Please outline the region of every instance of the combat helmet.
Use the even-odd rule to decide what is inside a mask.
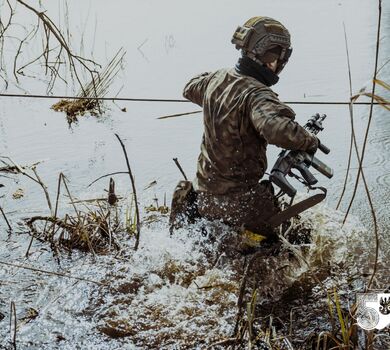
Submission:
[[[268,17],[258,16],[250,19],[242,26],[238,26],[232,37],[232,42],[238,50],[242,50],[242,54],[247,56],[261,65],[272,62],[277,58],[278,62],[276,73],[278,74],[284,67],[292,53],[290,34],[288,30],[278,21]]]

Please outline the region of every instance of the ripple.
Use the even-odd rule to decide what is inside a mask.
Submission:
[[[366,159],[369,158],[372,160],[372,165],[379,166],[385,166],[390,159],[389,155],[390,153],[390,135],[380,135],[376,134],[374,138],[369,139],[368,144],[369,142],[370,148],[368,152],[369,156],[370,157],[366,156]]]
[[[369,144],[374,146],[382,148],[386,151],[390,151],[390,136],[386,131],[386,135],[384,131],[383,132],[375,134],[374,137],[369,139]]]
[[[388,193],[388,191],[390,187],[390,173],[386,173],[386,174],[381,175],[377,177],[376,178],[376,182],[380,187],[384,189],[384,191]]]

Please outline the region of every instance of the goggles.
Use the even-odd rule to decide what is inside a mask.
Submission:
[[[279,74],[283,69],[291,56],[292,52],[292,48],[290,47],[288,48],[283,48],[281,53],[278,59],[277,64],[277,68],[275,72],[277,74]]]

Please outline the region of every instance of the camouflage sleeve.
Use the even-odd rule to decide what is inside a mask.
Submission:
[[[196,76],[189,81],[184,88],[183,92],[183,96],[192,102],[197,104],[200,106],[204,105],[203,104],[203,97],[208,83],[212,75],[211,73],[207,72]]]
[[[259,133],[268,143],[284,148],[292,150],[315,151],[318,146],[318,139],[296,122],[294,121],[295,115],[294,111],[275,97],[270,97],[263,99],[256,99],[251,103],[250,116],[253,124],[255,128]]]

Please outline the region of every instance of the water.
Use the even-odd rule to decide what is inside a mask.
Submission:
[[[264,14],[278,19],[291,30],[294,50],[292,57],[275,89],[283,101],[304,100],[348,100],[349,92],[343,26],[344,21],[347,31],[354,93],[369,83],[373,73],[377,17],[376,2],[356,1],[296,1],[288,3],[281,1],[247,1],[243,7],[232,1],[197,2],[167,1],[117,1],[111,4],[99,0],[87,3],[69,2],[69,20],[73,35],[73,47],[88,55],[92,52],[97,61],[106,63],[121,46],[127,51],[125,68],[120,74],[110,92],[124,97],[181,98],[182,87],[191,76],[200,72],[233,65],[239,54],[229,42],[234,27],[253,15]],[[101,175],[125,169],[125,162],[114,133],[119,133],[127,147],[142,207],[150,204],[156,195],[161,202],[165,192],[168,199],[180,175],[171,158],[178,157],[188,176],[194,176],[202,131],[202,122],[199,115],[156,121],[157,116],[197,110],[197,106],[185,103],[138,103],[122,102],[111,105],[103,118],[85,117],[69,129],[65,116],[50,109],[54,101],[2,98],[0,108],[0,154],[11,158],[22,165],[43,161],[37,169],[54,198],[58,174],[62,172],[68,177],[72,194],[79,199],[103,197],[108,184],[107,178],[87,189],[88,184]],[[93,306],[99,292],[95,286],[56,277],[44,277],[27,271],[1,267],[0,312],[7,316],[0,323],[4,346],[8,343],[9,303],[14,299],[19,319],[23,317],[30,306],[40,311],[38,318],[19,328],[18,339],[21,348],[66,348],[80,347],[121,348],[123,341],[109,340],[95,330],[100,323],[95,314],[85,316],[85,309]],[[389,134],[388,111],[375,106],[365,161],[365,172],[378,217],[381,237],[381,259],[386,262],[390,255],[390,244],[385,239],[389,226]],[[327,113],[326,128],[320,139],[331,148],[331,155],[319,157],[334,168],[335,176],[332,180],[319,179],[328,189],[327,208],[335,208],[345,176],[350,134],[348,108],[337,106],[298,106],[293,106],[301,123],[315,112]],[[17,182],[0,176],[0,182],[7,186],[0,189],[1,203],[13,225],[23,217],[49,213],[42,190],[28,179],[15,176]],[[367,230],[349,226],[343,232],[339,225],[343,215],[327,209],[317,211],[323,216],[329,212],[326,227],[334,232],[333,249],[347,234],[358,256],[360,241],[366,244],[366,255],[355,263],[365,265],[373,259],[373,244],[370,211],[361,185],[352,209],[352,222],[357,224],[356,216]],[[150,261],[139,275],[148,276],[151,269],[160,269],[160,254],[170,253],[162,261],[175,260],[181,266],[194,263],[203,256],[192,253],[187,261],[184,253],[192,252],[194,241],[176,243],[159,227],[144,231],[141,245]],[[144,262],[135,256],[130,268],[125,262],[113,267],[112,257],[99,257],[95,263],[91,257],[75,254],[71,259],[62,259],[62,268],[75,275],[99,279],[124,267],[129,280],[133,279],[133,268]],[[1,260],[21,262],[50,270],[57,268],[50,252],[43,250],[43,245],[34,244],[31,258],[23,260],[29,241],[25,235],[8,235],[4,231],[0,235],[2,241]],[[380,65],[388,59],[389,6],[384,2]],[[361,147],[368,116],[368,107],[355,107],[355,127]],[[20,86],[33,93],[45,93],[46,86],[42,80],[23,78]],[[238,280],[228,274],[235,269],[226,267],[205,274],[216,275],[216,280],[234,284]],[[167,294],[191,296],[192,290],[163,279],[168,287]],[[63,21],[64,2],[47,4],[48,14]],[[128,176],[118,175],[116,179],[118,193],[125,195],[131,191]],[[354,157],[348,184],[348,191],[340,209],[346,209],[356,173],[356,161]],[[232,316],[228,312],[213,337],[222,336],[230,331]],[[172,304],[165,303],[161,286],[156,289],[155,297],[162,310]],[[72,88],[59,84],[54,93],[72,94]],[[379,78],[388,82],[389,65],[380,71]],[[19,20],[27,24],[31,19],[18,7]],[[11,195],[19,188],[23,189],[24,197],[16,200]],[[134,311],[148,303],[142,298],[134,303]],[[384,288],[387,278],[382,271],[378,278],[380,286]],[[278,150],[271,147],[269,165],[274,160]],[[62,198],[61,206],[65,212],[69,207],[68,199]],[[226,302],[232,302],[233,293],[227,287]],[[66,336],[65,346],[56,340],[58,334]],[[142,331],[137,339],[156,334]],[[150,189],[143,190],[154,179],[158,184]],[[347,260],[347,254],[334,254],[337,259]],[[112,300],[105,300],[106,309],[113,307]],[[386,91],[378,86],[377,93],[385,97]],[[11,85],[8,92],[21,92],[18,88]],[[197,294],[195,300],[201,303],[205,295]],[[32,54],[39,48],[31,46],[26,51]],[[158,243],[151,245],[151,237],[159,237]],[[130,312],[123,304],[121,312]],[[178,311],[178,323],[183,322]],[[104,313],[98,306],[94,311]],[[208,313],[210,319],[218,317]],[[125,106],[127,113],[120,111]]]

